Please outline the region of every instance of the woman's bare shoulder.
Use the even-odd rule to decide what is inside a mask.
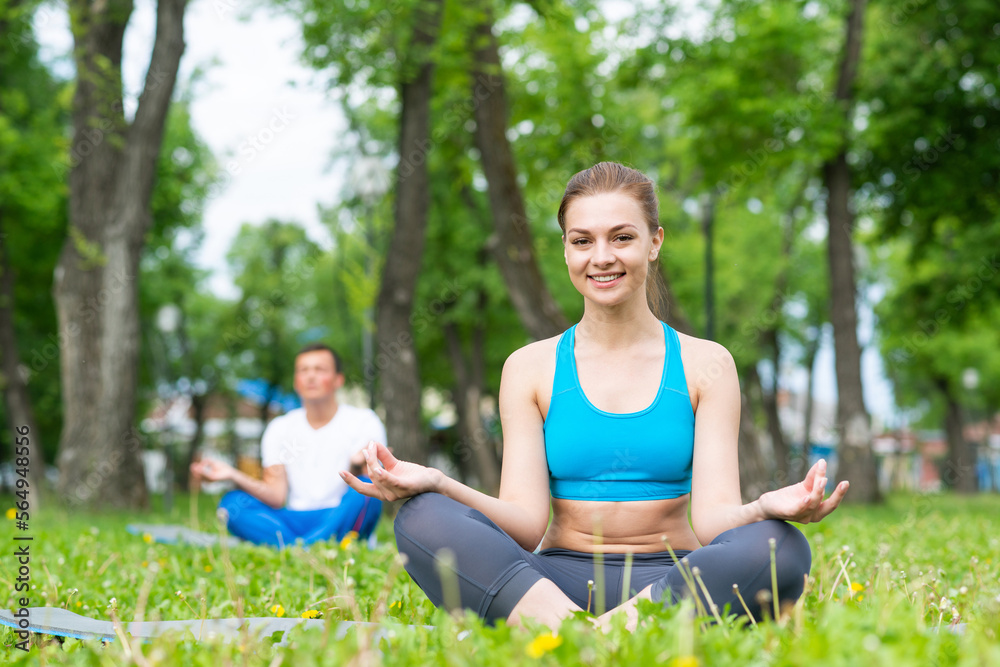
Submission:
[[[510,354],[503,368],[519,372],[536,371],[554,363],[556,349],[560,335],[533,342],[518,349]]]
[[[683,365],[690,384],[700,387],[704,387],[705,383],[725,375],[735,374],[736,370],[735,362],[731,354],[726,347],[714,341],[698,338],[678,331]]]
[[[543,418],[547,411],[550,392],[555,373],[556,352],[559,336],[533,342],[513,352],[508,358],[504,366],[501,383],[501,398],[530,401],[536,405]]]

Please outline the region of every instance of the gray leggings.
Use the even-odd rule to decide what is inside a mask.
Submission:
[[[668,552],[633,554],[631,567],[626,568],[625,554],[605,554],[595,560],[594,554],[548,548],[536,554],[526,550],[480,512],[439,494],[427,493],[413,497],[402,506],[394,522],[398,550],[407,557],[406,570],[435,605],[442,606],[446,597],[490,622],[507,617],[529,588],[542,578],[552,580],[575,604],[592,612],[601,608],[595,596],[602,596],[603,609],[609,611],[651,584],[653,600],[669,604],[691,595],[690,588]],[[762,590],[772,591],[769,538],[776,540],[777,591],[780,601],[795,601],[801,594],[812,562],[808,541],[798,529],[782,521],[769,520],[727,530],[709,544],[694,551],[674,551],[683,562],[700,569],[700,576],[721,613],[728,603],[731,613],[745,613],[732,588],[735,583],[755,619],[763,616],[756,594]],[[588,580],[604,583],[603,590],[588,591]],[[441,550],[451,551],[450,557],[441,558]],[[603,560],[603,577],[596,576]],[[706,603],[699,586],[698,595]],[[441,571],[449,581],[442,582]],[[627,596],[624,581],[629,580]]]

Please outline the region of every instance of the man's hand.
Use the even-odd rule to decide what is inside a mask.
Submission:
[[[204,480],[214,482],[218,481],[233,480],[237,469],[224,462],[211,459],[206,459],[191,464],[190,471],[196,480]]]

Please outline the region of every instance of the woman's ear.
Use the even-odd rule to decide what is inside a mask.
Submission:
[[[652,262],[657,261],[660,249],[661,248],[664,236],[664,232],[662,227],[658,227],[656,233],[653,234],[651,247],[649,255],[649,261]]]

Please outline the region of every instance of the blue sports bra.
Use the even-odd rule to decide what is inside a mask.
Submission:
[[[679,340],[676,331],[663,323],[666,351],[660,387],[651,405],[641,411],[621,414],[599,410],[585,397],[579,381],[574,350],[576,324],[565,332],[558,341],[556,366],[551,400],[543,427],[551,494],[555,498],[579,500],[628,501],[675,498],[690,492],[694,435],[694,417],[680,354]]]

